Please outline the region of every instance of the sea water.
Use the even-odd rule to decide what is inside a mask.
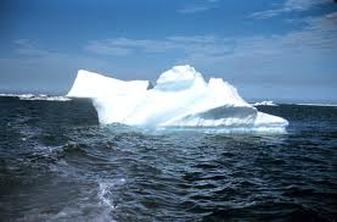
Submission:
[[[282,117],[290,122],[285,132],[259,132],[229,131],[214,128],[184,129],[148,129],[117,124],[103,126],[99,125],[96,111],[90,100],[80,99],[54,101],[40,100],[21,100],[16,97],[0,97],[0,221],[190,221],[257,220],[332,221],[337,218],[337,107],[292,105],[258,106],[259,111]]]

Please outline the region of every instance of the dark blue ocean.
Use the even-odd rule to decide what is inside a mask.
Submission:
[[[259,110],[286,118],[290,123],[286,133],[247,133],[241,132],[230,133],[202,130],[148,130],[119,125],[99,126],[96,112],[89,100],[81,99],[66,101],[23,101],[16,97],[0,97],[0,221],[179,221],[337,221],[337,107],[293,105],[259,106]]]

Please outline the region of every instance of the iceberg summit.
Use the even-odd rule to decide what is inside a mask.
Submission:
[[[155,86],[151,88],[150,82],[141,80],[129,81],[124,81],[84,70],[79,70],[77,76],[71,89],[68,93],[66,97],[85,98],[91,98],[97,111],[100,124],[120,123],[135,126],[164,127],[219,127],[231,129],[235,128],[248,129],[285,129],[289,122],[283,118],[261,112],[240,97],[235,87],[219,78],[210,78],[207,83],[201,73],[197,72],[194,68],[188,65],[182,66],[176,66],[160,75],[156,82]]]

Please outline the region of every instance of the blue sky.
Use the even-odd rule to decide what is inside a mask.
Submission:
[[[222,77],[237,87],[241,95],[247,99],[270,99],[280,101],[288,100],[307,101],[337,101],[337,4],[332,0],[258,0],[254,1],[234,0],[149,0],[135,1],[127,0],[119,1],[107,0],[93,1],[69,0],[65,1],[55,0],[2,0],[0,7],[0,92],[12,91],[63,94],[70,88],[78,69],[82,68],[107,74],[122,79],[149,79],[154,81],[161,72],[175,65],[182,64],[189,64],[193,66],[207,77],[212,76]]]

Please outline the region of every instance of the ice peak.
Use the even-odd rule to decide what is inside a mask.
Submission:
[[[166,71],[161,74],[156,82],[158,83],[156,84],[162,84],[186,81],[192,81],[196,79],[197,78],[202,78],[202,75],[198,72],[195,69],[195,68],[189,65],[178,65],[180,66],[175,66],[172,68]]]
[[[66,96],[71,97],[85,97],[89,98],[100,97],[106,96],[110,94],[116,94],[116,92],[131,92],[146,91],[149,85],[149,81],[138,80],[128,81],[124,81],[107,76],[93,72],[82,69],[79,69],[76,78],[71,89]]]

